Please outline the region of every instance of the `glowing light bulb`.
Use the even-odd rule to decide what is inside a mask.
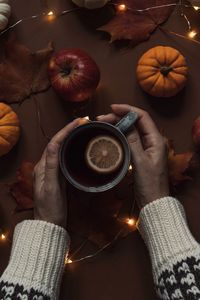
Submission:
[[[126,218],[126,223],[130,226],[134,226],[136,224],[136,220],[133,218],[128,218],[127,220]]]
[[[120,12],[123,12],[127,10],[127,6],[124,4],[120,4],[117,6],[117,10]]]
[[[193,6],[194,10],[198,11],[200,8],[199,6]]]
[[[197,35],[197,31],[193,30],[190,30],[188,33],[188,37],[192,39]]]
[[[54,20],[56,16],[54,12],[53,11],[49,11],[47,14],[47,20],[50,21]]]
[[[3,234],[1,234],[1,239],[4,240],[6,239],[6,236]]]
[[[70,259],[68,259],[67,262],[67,264],[71,264],[73,261]]]
[[[73,261],[66,256],[65,261],[65,265],[73,263]]]
[[[131,164],[129,167],[129,171],[132,171],[133,168]]]
[[[54,12],[52,11],[50,11],[46,14],[49,16],[53,16],[54,14]]]

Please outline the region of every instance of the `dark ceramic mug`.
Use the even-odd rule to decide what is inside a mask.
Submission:
[[[63,174],[68,181],[75,187],[82,191],[95,193],[107,191],[115,186],[123,179],[127,172],[130,164],[131,157],[129,145],[125,136],[125,135],[133,126],[137,119],[137,114],[133,112],[129,112],[126,116],[121,119],[119,123],[114,126],[108,123],[96,121],[93,121],[75,128],[65,140],[61,147],[60,154],[60,166]],[[108,135],[116,138],[122,147],[123,153],[123,162],[120,168],[113,173],[108,175],[96,174],[91,170],[88,167],[85,161],[85,150],[89,141],[97,135]]]

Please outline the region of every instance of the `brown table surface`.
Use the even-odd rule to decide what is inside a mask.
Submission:
[[[50,23],[41,22],[32,20],[18,26],[15,30],[18,39],[34,51],[46,46],[49,41],[53,41],[57,50],[67,47],[77,47],[85,50],[92,55],[100,67],[101,71],[101,83],[91,104],[81,112],[82,116],[89,115],[92,120],[96,115],[110,112],[110,103],[127,103],[136,105],[148,111],[159,126],[169,138],[173,139],[177,153],[194,149],[191,136],[191,128],[193,120],[200,112],[200,88],[199,84],[200,52],[200,46],[189,41],[165,34],[158,30],[153,34],[149,40],[131,49],[119,49],[109,43],[105,36],[86,26],[75,12]],[[112,249],[104,252],[92,260],[70,266],[64,276],[60,299],[80,300],[93,299],[97,300],[124,299],[151,300],[156,299],[152,279],[150,263],[148,253],[138,232],[134,232],[124,239],[118,241]],[[135,79],[135,69],[138,59],[143,52],[152,47],[160,44],[173,46],[181,51],[186,56],[189,67],[189,78],[186,89],[175,99],[163,101],[155,100],[150,101],[148,96],[141,91]],[[10,154],[0,159],[0,182],[6,182],[14,178],[16,170],[23,159],[38,161],[47,142],[43,136],[39,128],[33,99],[27,99],[18,111],[22,127],[22,133],[20,141],[17,146]],[[60,100],[53,90],[49,88],[47,92],[36,95],[40,105],[43,125],[47,133],[51,136],[66,124],[72,116],[72,110]],[[196,238],[200,241],[200,225],[199,221],[200,209],[199,196],[200,192],[198,171],[194,180],[186,183],[182,186],[179,196],[185,206],[191,230]],[[30,1],[24,0],[10,0],[13,11],[13,21],[28,15],[32,15],[41,11],[41,5],[39,0]],[[15,223],[27,217],[27,213],[13,215],[15,203],[6,198],[0,200],[1,221],[6,228],[12,228]],[[183,19],[175,12],[164,27],[184,33],[186,25]],[[7,242],[0,245],[0,273],[4,270],[8,262],[11,245]],[[49,7],[59,10],[71,7],[70,0],[53,0],[49,2]],[[196,26],[198,20],[194,20]]]

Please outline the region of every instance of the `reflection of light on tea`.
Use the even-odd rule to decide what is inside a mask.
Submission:
[[[126,218],[126,223],[130,226],[135,226],[136,224],[136,220],[133,218],[128,218],[127,220]]]
[[[127,8],[125,4],[120,4],[117,6],[117,10],[120,12],[122,12],[126,11]]]
[[[87,120],[90,120],[89,117],[90,116],[83,117]]]
[[[133,168],[131,164],[129,167],[129,171],[132,171]]]
[[[188,37],[192,39],[193,38],[197,35],[197,31],[193,30],[190,30],[188,33]]]

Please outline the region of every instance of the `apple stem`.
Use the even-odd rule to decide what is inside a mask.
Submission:
[[[67,67],[66,65],[66,67],[62,69],[63,75],[63,77],[68,76],[71,72],[72,68],[71,67]]]

